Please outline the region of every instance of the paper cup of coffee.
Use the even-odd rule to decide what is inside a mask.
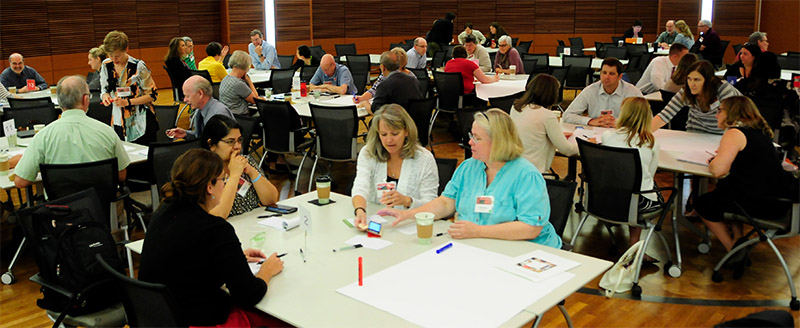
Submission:
[[[427,212],[421,212],[416,214],[415,215],[416,222],[417,228],[417,232],[419,243],[425,245],[430,244],[433,232],[433,224],[435,216],[433,213]]]
[[[318,200],[318,204],[325,204],[329,203],[330,196],[331,180],[329,176],[320,176],[316,178],[316,184]]]
[[[45,124],[37,124],[35,125],[34,126],[34,132],[37,133],[42,130],[45,126]]]
[[[0,155],[0,176],[5,176],[9,174],[9,156],[7,153],[3,153],[1,154]]]
[[[516,65],[509,65],[510,73],[511,76],[514,76],[516,73]]]

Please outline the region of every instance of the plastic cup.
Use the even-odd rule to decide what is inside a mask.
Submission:
[[[272,94],[272,88],[265,88],[264,90],[264,94],[265,98],[269,100],[271,98]]]
[[[9,155],[6,153],[2,153],[4,154],[0,154],[0,176],[5,176],[9,174]]]
[[[312,91],[312,95],[315,100],[319,100],[319,99],[321,95],[321,91],[319,89],[315,89]]]
[[[266,240],[266,236],[265,232],[260,232],[256,234],[251,238],[250,243],[251,248],[259,249],[263,249]]]
[[[431,244],[431,240],[433,232],[433,224],[435,216],[433,213],[427,212],[421,212],[416,214],[415,215],[417,230],[418,242],[423,245],[427,245]]]

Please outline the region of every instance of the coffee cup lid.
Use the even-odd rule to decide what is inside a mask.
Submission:
[[[330,177],[326,175],[321,175],[323,176],[319,176],[316,178],[316,182],[330,182],[331,180],[331,178]]]

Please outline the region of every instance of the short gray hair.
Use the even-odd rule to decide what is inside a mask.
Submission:
[[[765,39],[767,35],[767,33],[765,32],[755,31],[757,32],[753,32],[749,37],[749,41],[748,42],[756,44],[759,42],[757,41],[761,41]]]
[[[511,37],[507,35],[502,35],[498,40],[498,44],[505,41],[509,46],[513,46],[513,42]]]
[[[400,57],[395,54],[394,59],[390,56],[394,53],[391,51],[386,51],[381,54],[380,59],[380,64],[384,66],[386,70],[391,72],[400,69]]]
[[[184,41],[185,42],[191,42],[193,43],[192,37],[191,39],[189,36],[185,36],[182,38]]]
[[[700,24],[701,23],[706,26],[710,28],[712,27],[712,23],[710,21],[703,19],[704,20],[700,20]]]
[[[213,96],[213,90],[210,82],[201,76],[196,75],[188,78],[185,82],[185,84],[189,85],[194,92],[202,91],[204,97],[209,97]]]
[[[231,56],[228,62],[229,68],[237,68],[245,70],[250,68],[252,61],[248,53],[241,50],[236,50]]]
[[[263,38],[263,34],[259,29],[255,29],[251,31],[250,34],[251,37],[257,35],[258,35],[262,38]]]
[[[64,110],[77,108],[76,106],[81,104],[82,98],[85,95],[90,93],[88,85],[85,81],[85,77],[78,75],[72,75],[70,76],[66,76],[60,79],[57,85],[57,96],[60,107]]]

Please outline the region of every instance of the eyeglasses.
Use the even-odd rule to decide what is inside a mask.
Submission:
[[[468,132],[468,135],[469,139],[476,143],[477,143],[484,140],[475,136],[470,132]]]
[[[242,137],[240,137],[236,139],[230,138],[226,139],[222,139],[219,141],[229,145],[232,146],[237,143],[241,145],[243,141]]]
[[[500,44],[497,46],[502,47],[507,47],[510,45],[506,43],[507,44]]]
[[[92,98],[92,94],[90,93],[86,94],[83,95],[88,96],[89,100],[93,99]]]

